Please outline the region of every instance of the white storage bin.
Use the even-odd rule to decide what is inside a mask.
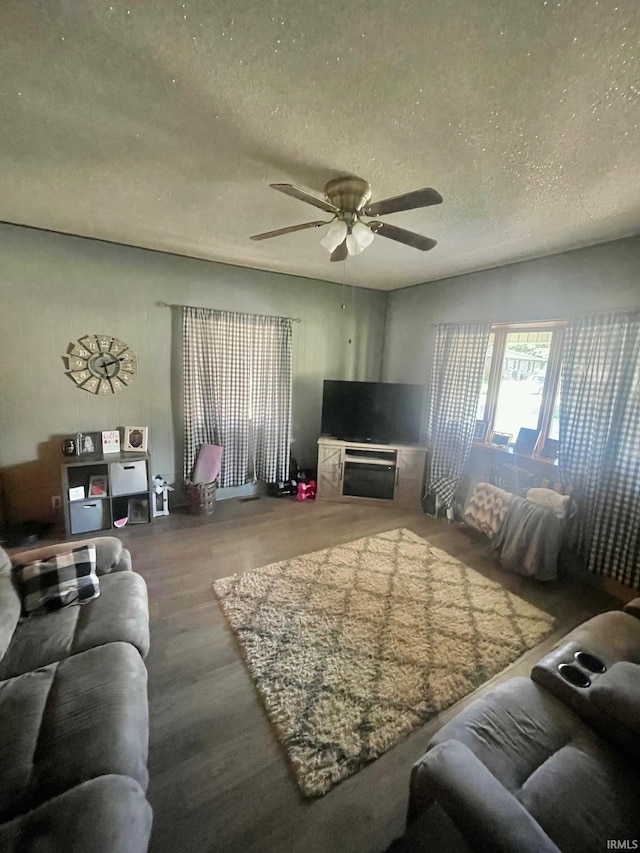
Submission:
[[[142,492],[147,492],[149,487],[147,471],[147,464],[146,460],[139,460],[137,461],[128,461],[109,463],[109,469],[110,483],[112,496],[131,494]]]
[[[77,534],[102,530],[110,527],[109,508],[108,500],[100,499],[95,499],[91,500],[76,501],[69,504],[71,534]]]

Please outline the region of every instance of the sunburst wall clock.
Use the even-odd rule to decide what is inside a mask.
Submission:
[[[131,384],[137,373],[137,356],[124,342],[113,336],[96,334],[98,335],[85,335],[74,343],[70,343],[66,354],[63,358],[67,375],[71,378],[78,388],[94,394],[104,394],[117,393]]]

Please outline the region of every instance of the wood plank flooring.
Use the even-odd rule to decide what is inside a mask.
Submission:
[[[463,528],[414,512],[392,508],[262,497],[259,501],[219,501],[214,516],[198,518],[179,513],[155,520],[152,525],[121,531],[121,537],[132,553],[134,569],[143,575],[148,583],[151,617],[151,649],[148,659],[150,715],[149,798],[155,813],[150,853],[223,851],[258,853],[383,851],[403,830],[410,769],[432,735],[452,714],[486,688],[515,674],[526,674],[557,638],[594,613],[620,606],[614,599],[592,588],[566,583],[542,584],[501,572],[486,547]],[[210,587],[216,578],[396,527],[406,527],[555,616],[559,625],[554,635],[465,700],[434,719],[355,776],[341,783],[322,799],[309,801],[301,797]]]

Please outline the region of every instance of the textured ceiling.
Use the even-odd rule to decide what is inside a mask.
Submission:
[[[361,3],[307,0],[2,0],[0,7],[0,219],[223,262],[382,289],[392,289],[640,232],[640,3],[636,0],[371,0]],[[375,200],[425,186],[435,187],[445,199],[440,206],[385,216],[385,221],[437,238],[438,246],[426,254],[378,236],[362,256],[331,264],[316,229],[257,243],[248,239],[251,234],[325,217],[319,210],[270,190],[269,182],[290,182],[320,196],[327,179],[348,172],[369,180]]]

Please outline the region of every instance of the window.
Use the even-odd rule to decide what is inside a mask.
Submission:
[[[560,371],[562,338],[565,324],[561,321],[551,323],[499,325],[494,326],[489,338],[482,385],[476,419],[484,424],[479,434],[486,433],[486,441],[513,446],[519,443],[523,453],[545,455],[554,459],[553,442],[557,441],[560,405]]]

